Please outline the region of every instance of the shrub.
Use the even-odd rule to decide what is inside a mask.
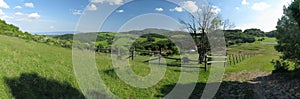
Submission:
[[[288,62],[285,60],[279,59],[281,60],[275,60],[277,61],[273,60],[272,61],[273,66],[274,64],[275,70],[272,71],[274,72],[282,72],[280,73],[284,72],[288,72],[289,70],[289,66],[290,66]]]

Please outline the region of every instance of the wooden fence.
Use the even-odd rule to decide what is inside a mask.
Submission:
[[[228,55],[228,59],[227,62],[228,60],[228,65],[233,66],[245,60],[255,56],[258,54],[256,53],[235,53],[237,54],[232,54]]]
[[[228,56],[211,56],[205,55],[204,64],[205,62],[204,67],[205,65],[205,71],[207,71],[207,68],[208,64],[215,63],[224,63],[224,67],[226,67],[227,57]],[[209,61],[209,58],[220,59],[220,60],[224,59],[224,61]]]

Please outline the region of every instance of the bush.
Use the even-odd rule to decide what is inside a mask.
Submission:
[[[275,68],[276,69],[272,71],[275,73],[276,72],[280,72],[280,73],[284,72],[288,72],[289,70],[289,63],[285,60],[280,60],[282,59],[278,60],[274,61],[276,60],[272,60],[272,64],[273,64]]]

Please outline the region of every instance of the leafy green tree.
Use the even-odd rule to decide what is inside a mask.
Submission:
[[[284,14],[278,22],[277,25],[277,31],[275,35],[278,41],[278,45],[275,47],[278,51],[283,53],[283,55],[281,58],[284,60],[289,60],[295,63],[296,68],[300,69],[299,68],[300,58],[300,17],[300,10],[299,8],[300,0],[294,0],[288,7],[284,7]]]
[[[265,35],[264,31],[261,31],[263,30],[252,28],[254,29],[246,29],[244,32],[244,33],[255,36],[260,37],[264,37]]]
[[[272,30],[274,31],[267,32],[266,35],[267,37],[274,38],[276,33],[277,33],[277,30]]]
[[[224,35],[226,39],[225,38],[227,45],[228,46],[241,43],[251,43],[255,42],[255,40],[254,36],[247,34],[242,32],[242,30],[224,30]]]

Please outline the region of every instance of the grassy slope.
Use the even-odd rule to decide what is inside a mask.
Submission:
[[[0,73],[0,98],[11,98],[13,92],[10,92],[10,88],[7,84],[5,79],[9,78],[10,79],[17,78],[21,75],[25,73],[36,73],[40,77],[44,78],[48,80],[54,80],[62,84],[66,84],[70,86],[78,91],[78,86],[76,83],[76,79],[73,73],[71,50],[53,46],[27,41],[16,38],[8,37],[4,36],[0,36],[0,56],[1,54],[0,61],[1,59],[0,68],[1,72]],[[97,64],[101,77],[105,80],[106,84],[112,92],[121,98],[138,97],[160,97],[166,95],[172,88],[176,83],[180,74],[180,68],[175,66],[169,66],[166,73],[164,78],[160,82],[154,86],[150,88],[145,89],[135,88],[126,84],[118,78],[113,69],[109,54],[97,53],[96,58]],[[254,57],[246,60],[235,66],[230,66],[227,68],[227,72],[234,72],[244,70],[255,70],[257,69],[266,71],[270,71],[274,68],[270,62],[273,58],[278,58],[279,53],[276,53],[272,45],[262,45],[258,43],[252,44],[245,44],[238,46],[231,47],[230,52],[242,51],[240,50],[252,52],[255,51],[261,52],[261,54]],[[148,63],[144,63],[144,61],[149,59],[149,57],[142,57],[140,56],[134,60],[136,61],[131,61],[131,64],[133,64],[133,71],[139,75],[144,76],[151,71],[149,70]],[[209,72],[200,72],[198,82],[201,83],[206,82]],[[186,68],[186,74],[196,69],[194,68]],[[198,90],[202,90],[204,84],[197,86]],[[168,63],[177,63],[171,60],[167,60]],[[197,96],[201,93],[199,92],[195,92],[194,95]],[[20,90],[25,92],[30,91],[30,89],[26,90]],[[59,89],[53,91],[59,91]],[[28,94],[34,94],[33,92]]]
[[[71,54],[71,50],[66,49],[58,47],[46,45],[47,44],[40,44],[35,42],[27,41],[21,39],[4,36],[0,36],[0,56],[1,54],[0,61],[0,78],[1,76],[0,83],[0,98],[8,98],[13,97],[8,86],[5,79],[12,79],[20,77],[21,75],[30,74],[37,74],[40,78],[44,78],[50,80],[54,80],[62,84],[67,84],[71,87],[77,88],[76,80],[73,74],[72,61]],[[28,90],[24,89],[25,90],[19,90],[24,92],[31,91],[29,87]],[[22,79],[17,79],[15,80],[22,81]],[[38,85],[42,83],[37,82]],[[61,89],[57,89],[58,92]],[[34,94],[33,92],[28,94]],[[30,77],[26,79],[31,79]]]
[[[230,47],[229,53],[235,53],[239,51],[244,52],[252,52],[259,53],[258,55],[251,58],[245,60],[238,64],[234,66],[229,66],[226,71],[229,72],[231,72],[245,70],[251,71],[252,70],[271,71],[274,69],[273,63],[272,65],[271,62],[274,59],[279,59],[280,53],[278,52],[274,49],[274,45],[266,45],[262,44],[259,42],[254,42],[256,43],[238,45]],[[266,38],[266,40],[262,42],[274,42],[277,40],[274,38]]]
[[[0,35],[0,40],[1,44],[0,48],[1,60],[0,66],[1,70],[0,75],[0,98],[9,98],[13,97],[13,93],[10,88],[8,84],[6,79],[16,79],[21,82],[22,82],[20,75],[33,74],[37,74],[40,78],[49,80],[54,80],[62,84],[66,84],[78,90],[78,86],[76,83],[76,79],[73,72],[71,50],[39,43],[24,40]],[[96,56],[97,65],[101,76],[105,81],[110,90],[114,93],[122,98],[135,97],[159,97],[163,96],[168,93],[161,91],[164,90],[170,90],[170,88],[166,88],[166,86],[173,86],[177,81],[180,74],[179,67],[168,67],[168,69],[163,80],[153,87],[145,89],[135,88],[126,84],[118,78],[116,74],[111,70],[113,69],[109,53],[108,55],[100,53],[99,52]],[[148,63],[142,62],[149,59],[149,57],[141,57],[141,56],[130,62],[135,65],[133,65],[133,70],[139,75],[146,76],[149,71]],[[205,82],[208,74],[208,72],[201,72],[199,78],[199,82]],[[29,93],[32,92],[30,88],[24,90],[18,94],[22,94],[28,92],[29,96],[34,96],[40,93]],[[192,71],[199,68],[186,68],[186,70]],[[173,60],[166,60],[170,63],[173,63]],[[32,87],[32,85],[28,84],[24,86]],[[40,86],[47,86],[47,83],[43,84]],[[59,88],[55,91],[64,90]],[[46,90],[44,89],[37,89],[40,90]]]

